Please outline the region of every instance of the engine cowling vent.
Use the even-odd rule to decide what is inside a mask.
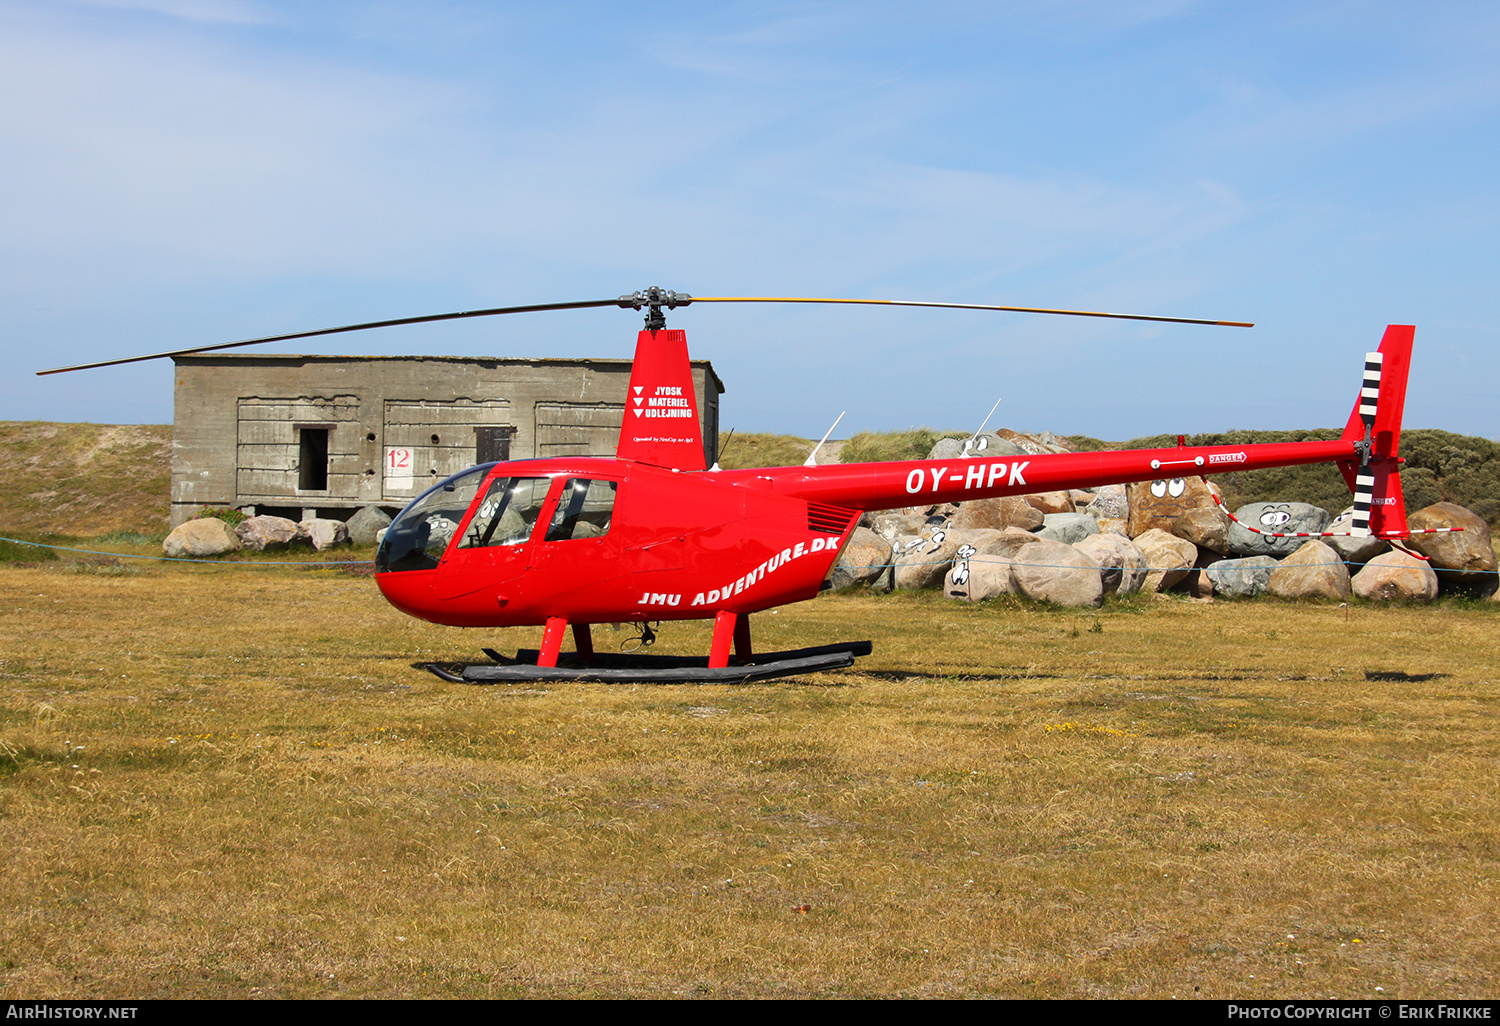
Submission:
[[[808,527],[812,531],[834,535],[842,535],[859,515],[859,511],[837,506],[813,502],[808,502]]]

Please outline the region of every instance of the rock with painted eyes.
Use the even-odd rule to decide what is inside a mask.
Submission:
[[[995,433],[987,432],[971,438],[941,438],[928,453],[927,460],[949,460],[968,457],[983,458],[998,456],[1014,456],[1025,455],[1028,451]]]
[[[1296,551],[1309,539],[1305,536],[1319,534],[1329,528],[1332,518],[1328,511],[1305,503],[1256,502],[1248,504],[1235,511],[1239,523],[1230,524],[1228,539],[1229,553],[1240,556],[1259,555],[1286,556]],[[1247,525],[1264,533],[1256,533],[1241,525]]]
[[[1161,529],[1151,529],[1132,539],[1145,555],[1149,572],[1141,590],[1148,593],[1168,590],[1181,581],[1194,566],[1198,557],[1198,550],[1196,546]]]
[[[1012,561],[1021,549],[1037,540],[1037,536],[1028,531],[1011,527],[998,531],[985,530],[962,532],[954,563],[944,579],[944,590],[948,597],[964,601],[978,602],[1003,594],[1017,594],[1011,571]]]
[[[895,588],[902,590],[918,590],[939,587],[951,567],[959,549],[974,533],[934,525],[927,527],[918,538],[904,538],[896,545],[893,555]]]
[[[1444,585],[1486,593],[1495,592],[1497,562],[1488,527],[1476,514],[1456,504],[1442,502],[1424,508],[1410,515],[1408,522],[1413,532],[1408,544],[1415,551],[1428,557]],[[1417,533],[1426,528],[1462,528],[1462,531],[1443,531],[1436,533]]]
[[[972,603],[984,601],[1003,594],[1012,594],[1016,591],[1011,571],[1012,561],[1004,555],[974,553],[965,558],[961,549],[960,556],[946,575],[944,583],[944,594],[949,598]]]
[[[1152,529],[1159,529],[1171,533],[1177,520],[1198,509],[1214,509],[1215,505],[1211,488],[1199,477],[1184,478],[1167,478],[1144,482],[1136,482],[1126,486],[1130,536],[1134,538]]]
[[[1345,600],[1350,596],[1350,576],[1346,567],[1336,552],[1320,540],[1306,540],[1271,572],[1267,585],[1267,593],[1284,599],[1324,598]]]
[[[1351,580],[1351,588],[1354,594],[1363,599],[1380,601],[1394,599],[1429,602],[1437,597],[1439,590],[1438,577],[1427,562],[1402,552],[1393,551],[1373,557]]]

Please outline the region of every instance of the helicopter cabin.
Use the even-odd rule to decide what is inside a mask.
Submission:
[[[473,465],[490,461],[565,456],[614,456],[624,415],[632,361],[615,359],[508,359],[485,357],[369,357],[211,354],[175,356],[171,523],[174,528],[208,506],[225,506],[298,520],[311,516],[345,520],[362,506],[376,505],[393,514],[434,483]],[[719,396],[725,388],[708,361],[691,362],[707,464],[717,460]]]

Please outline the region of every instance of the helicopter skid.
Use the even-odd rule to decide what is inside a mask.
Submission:
[[[538,650],[519,650],[514,660],[497,659],[497,664],[466,665],[458,672],[430,662],[426,668],[444,680],[455,683],[485,684],[548,681],[579,681],[613,683],[743,683],[851,667],[856,656],[870,655],[873,645],[867,641],[829,645],[757,655],[752,663],[710,669],[707,657],[599,653],[586,662],[573,653],[561,653],[556,667],[537,666]],[[498,654],[485,650],[493,658]]]

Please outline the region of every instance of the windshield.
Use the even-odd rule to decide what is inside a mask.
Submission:
[[[492,463],[475,467],[447,479],[418,497],[403,510],[387,529],[376,556],[376,572],[431,569],[435,568],[466,513],[485,477],[496,464]]]

